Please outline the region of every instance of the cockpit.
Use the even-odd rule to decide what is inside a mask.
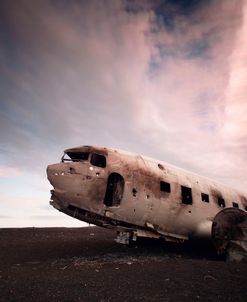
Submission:
[[[65,151],[61,159],[61,162],[85,162],[87,161],[91,163],[91,165],[98,167],[105,168],[106,166],[106,157],[103,155],[97,153],[91,152],[81,152]]]

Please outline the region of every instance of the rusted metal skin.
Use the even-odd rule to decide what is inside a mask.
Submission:
[[[232,208],[232,202],[238,203],[239,208],[244,212],[247,206],[247,195],[227,187],[214,181],[162,162],[139,155],[107,148],[88,146],[79,147],[65,150],[65,154],[70,155],[84,153],[90,154],[88,159],[69,161],[48,166],[47,171],[48,179],[54,188],[52,192],[51,203],[54,207],[67,214],[81,220],[105,227],[114,228],[119,232],[126,231],[136,235],[140,234],[155,238],[162,237],[168,240],[182,241],[193,237],[211,237],[211,228],[215,217],[222,209],[223,205],[219,206],[219,198],[223,199],[225,208]],[[191,204],[182,203],[181,190],[181,185],[191,189]],[[106,159],[106,163],[94,164],[92,159],[96,155]],[[170,190],[161,190],[161,181],[170,184]],[[202,201],[202,193],[207,194],[209,198],[209,202]]]

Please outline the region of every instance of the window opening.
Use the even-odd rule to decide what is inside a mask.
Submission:
[[[192,192],[191,188],[183,186],[181,186],[182,202],[182,203],[187,204],[187,205],[192,204]]]
[[[165,192],[166,192],[170,193],[171,191],[170,183],[164,182],[165,181],[160,181],[160,191]]]
[[[205,202],[209,203],[209,195],[204,193],[201,193],[201,198],[203,202]]]
[[[71,161],[75,162],[80,161],[87,161],[89,157],[89,153],[87,152],[68,152],[64,154],[62,158],[62,162],[68,161],[72,162]]]
[[[239,207],[238,203],[234,202],[232,202],[233,207],[238,208],[239,208]]]
[[[91,159],[91,161],[90,161],[92,165],[99,167],[105,168],[106,166],[106,160],[105,156],[94,153],[93,152]]]
[[[218,205],[221,207],[225,207],[225,200],[223,198],[219,197],[218,198]]]
[[[104,204],[109,207],[115,206],[119,206],[123,197],[124,187],[124,179],[120,174],[116,173],[113,173],[109,175],[107,185],[104,201]]]

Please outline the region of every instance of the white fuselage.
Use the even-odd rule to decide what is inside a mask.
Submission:
[[[84,146],[65,150],[69,158],[68,162],[64,160],[58,164],[48,166],[47,172],[49,180],[54,188],[52,196],[52,204],[61,211],[82,220],[107,227],[144,233],[156,235],[169,239],[185,240],[193,236],[210,236],[213,219],[223,208],[238,207],[245,211],[247,206],[247,195],[211,180],[165,163],[134,154],[108,148]]]

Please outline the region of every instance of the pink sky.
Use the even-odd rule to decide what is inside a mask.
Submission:
[[[1,126],[0,167],[0,227],[21,226],[66,226],[83,224],[57,212],[48,205],[50,187],[45,174],[46,166],[51,163],[58,162],[65,148],[85,144],[93,144],[119,148],[153,157],[220,181],[246,192],[247,134],[247,84],[247,4],[238,0],[198,1],[196,5],[185,5],[183,1],[159,1],[155,3],[148,1],[96,1],[72,2],[68,5],[58,1],[45,1],[17,0],[0,4],[0,120]]]

